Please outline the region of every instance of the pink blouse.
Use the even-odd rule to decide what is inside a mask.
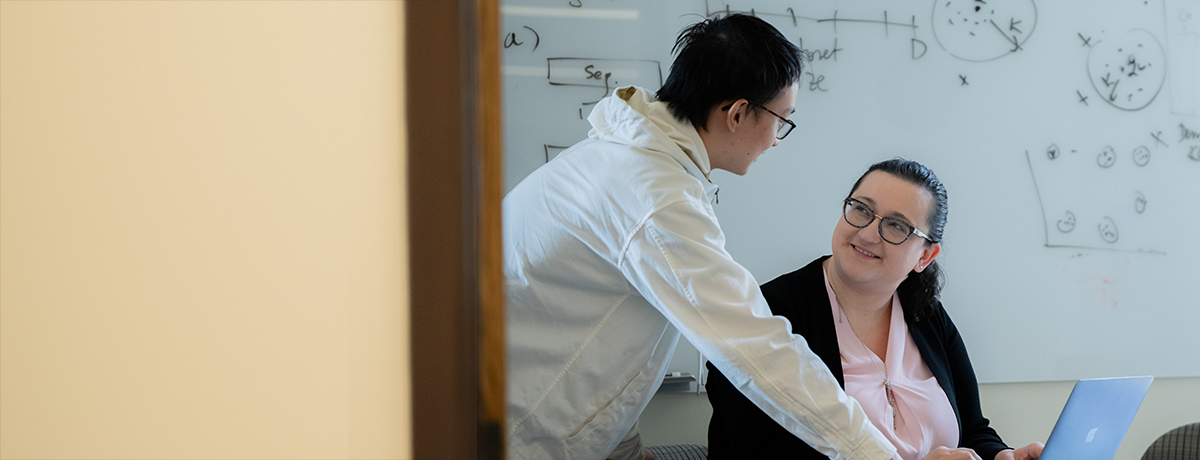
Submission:
[[[893,294],[889,336],[884,363],[860,341],[841,312],[835,295],[826,277],[825,283],[833,312],[845,383],[845,392],[859,401],[867,416],[898,450],[899,457],[905,460],[919,460],[937,446],[957,447],[960,435],[956,416],[944,392],[923,360],[908,331],[898,296]],[[885,372],[899,413],[894,414],[884,384]]]

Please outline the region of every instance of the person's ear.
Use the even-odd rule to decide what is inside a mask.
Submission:
[[[915,272],[919,273],[923,271],[940,253],[941,246],[940,243],[934,243],[928,247],[925,248],[920,259],[918,260],[917,265],[914,269]]]
[[[743,98],[730,102],[726,102],[724,106],[730,107],[725,112],[724,121],[729,132],[736,132],[737,128],[746,120],[749,108],[749,101]]]

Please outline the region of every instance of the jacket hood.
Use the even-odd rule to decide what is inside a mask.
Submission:
[[[670,155],[703,184],[706,196],[711,200],[718,187],[708,179],[711,168],[707,151],[695,127],[688,121],[678,121],[670,111],[667,104],[659,101],[653,93],[637,86],[627,86],[616,89],[613,95],[599,101],[587,119],[593,126],[588,136],[595,139],[652,150]]]

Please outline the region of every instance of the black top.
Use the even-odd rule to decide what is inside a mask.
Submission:
[[[924,361],[945,393],[957,416],[960,433],[960,447],[970,447],[984,459],[993,459],[997,452],[1008,448],[983,416],[980,406],[977,382],[964,344],[955,326],[939,302],[935,302],[933,310],[927,317],[915,318],[906,311],[904,316],[909,332]],[[827,458],[773,421],[737,390],[710,362],[706,388],[713,412],[709,428],[709,460],[777,458],[822,459]],[[844,389],[845,385],[832,309],[825,286],[822,264],[829,256],[825,256],[792,273],[783,275],[761,286],[762,291],[775,315],[786,317],[791,323],[793,333],[803,336],[812,350],[826,365]]]

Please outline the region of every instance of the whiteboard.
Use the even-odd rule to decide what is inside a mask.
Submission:
[[[931,167],[948,187],[950,208],[941,261],[948,275],[942,301],[963,334],[980,382],[1059,380],[1123,375],[1200,376],[1200,369],[1200,241],[1200,0],[1087,0],[785,1],[509,0],[501,5],[506,175],[507,189],[565,148],[586,137],[590,107],[616,87],[633,84],[657,90],[669,71],[671,47],[680,29],[708,15],[729,11],[752,13],[768,21],[812,55],[798,94],[795,132],[759,159],[746,177],[716,171],[711,178],[721,187],[716,211],[727,237],[727,248],[762,284],[829,252],[832,231],[840,215],[840,200],[868,165],[897,155]]]

